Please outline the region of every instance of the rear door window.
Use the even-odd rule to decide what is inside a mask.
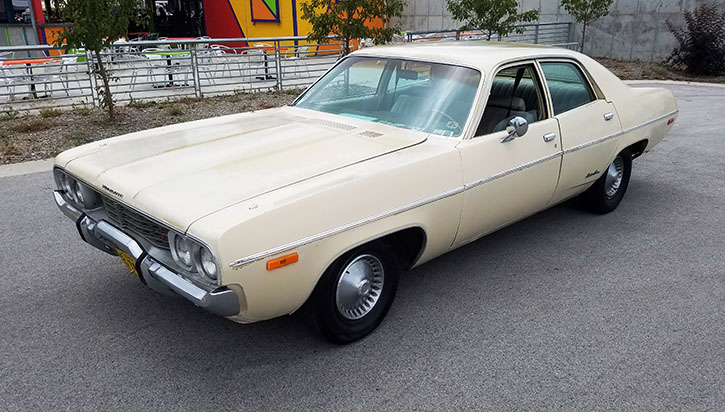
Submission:
[[[554,114],[557,115],[584,105],[592,101],[596,100],[596,96],[583,73],[575,64],[567,62],[542,62],[541,65],[551,97]]]

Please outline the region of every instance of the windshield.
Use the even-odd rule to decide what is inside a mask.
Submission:
[[[304,94],[294,105],[298,107],[367,120],[419,131],[447,136],[460,136],[472,106],[481,76],[479,72],[471,68],[428,62],[372,57],[353,56],[342,61]]]

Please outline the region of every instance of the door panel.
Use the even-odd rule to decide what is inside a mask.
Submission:
[[[558,202],[573,196],[583,191],[606,171],[606,167],[613,158],[617,149],[617,139],[611,139],[597,143],[593,143],[599,139],[617,133],[622,129],[613,104],[600,99],[556,116],[559,121],[564,152],[562,164],[560,181],[552,202]],[[612,113],[613,117],[609,120],[605,120],[605,115]]]
[[[556,192],[550,202],[555,203],[573,196],[583,191],[601,175],[615,154],[616,146],[615,139],[600,141],[605,137],[621,131],[621,125],[613,104],[607,102],[603,95],[598,95],[579,64],[572,60],[544,60],[539,63],[544,76],[554,114],[559,122],[563,151],[561,174]]]
[[[528,132],[524,136],[505,143],[499,142],[506,134],[505,130],[461,142],[458,146],[462,157],[463,172],[466,189],[460,227],[454,245],[466,243],[546,207],[555,190],[560,170],[561,150],[560,136],[557,120],[552,118],[530,124]],[[554,133],[557,137],[549,141],[544,141],[544,136]]]

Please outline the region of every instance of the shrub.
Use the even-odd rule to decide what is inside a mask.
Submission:
[[[63,112],[61,110],[52,108],[44,108],[46,109],[41,109],[39,112],[40,116],[44,118],[51,118],[60,116]]]
[[[78,115],[83,116],[87,116],[91,114],[92,113],[92,109],[84,105],[80,105],[82,106],[74,106],[73,108],[73,112]]]
[[[184,113],[183,109],[175,104],[171,104],[166,110],[167,114],[171,116],[180,116],[184,114]]]
[[[677,27],[671,21],[667,21],[667,26],[676,38],[678,44],[670,56],[666,59],[665,64],[675,69],[685,70],[688,74],[717,76],[725,73],[725,11],[721,10],[714,4],[705,4],[696,8],[694,12],[684,11],[685,28]]]
[[[0,121],[8,121],[17,118],[19,113],[11,108],[5,112],[1,114],[0,115]]]

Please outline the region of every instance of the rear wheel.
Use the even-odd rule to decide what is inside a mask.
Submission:
[[[323,337],[335,343],[342,344],[349,343],[362,338],[374,330],[386,315],[392,303],[398,284],[399,270],[395,255],[389,247],[382,243],[363,246],[349,252],[334,262],[323,275],[310,298],[307,308],[313,326]]]
[[[605,214],[614,210],[620,203],[627,189],[631,173],[632,161],[632,156],[630,151],[627,149],[618,154],[613,160],[603,174],[587,191],[583,193],[581,198],[584,206],[589,210],[596,213]]]

